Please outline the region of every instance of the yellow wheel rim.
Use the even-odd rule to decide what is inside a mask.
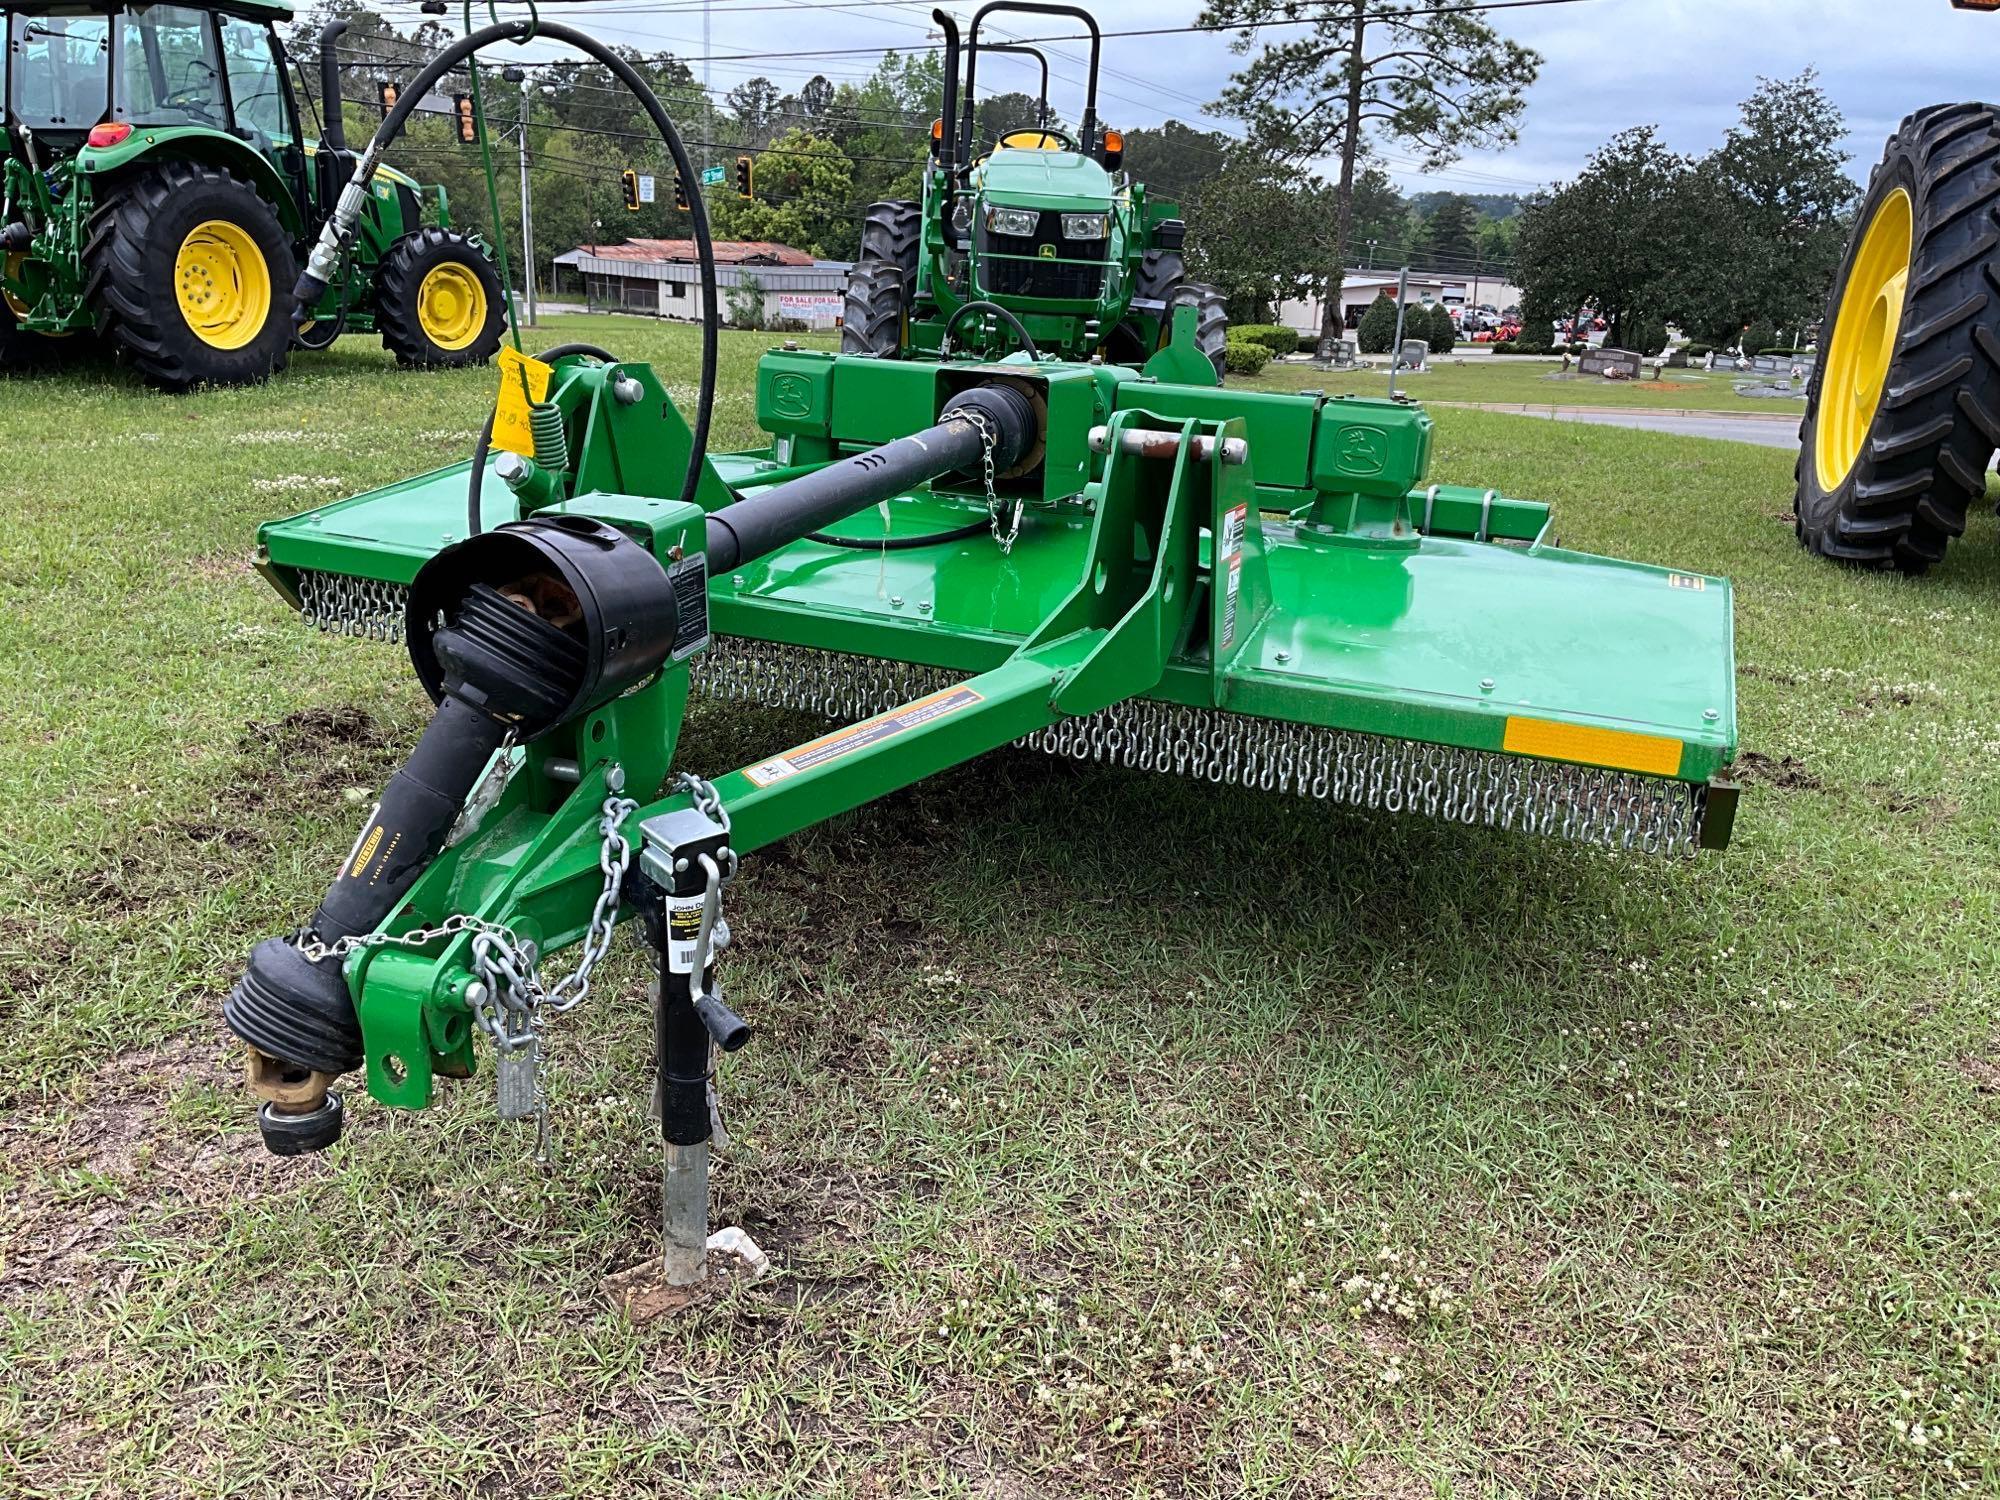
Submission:
[[[1814,434],[1814,458],[1820,489],[1831,492],[1848,476],[1868,436],[1894,356],[1912,260],[1914,212],[1908,192],[1899,187],[1882,202],[1867,226],[1841,296],[1827,345]]]
[[[182,316],[198,338],[214,349],[232,350],[244,347],[265,329],[274,303],[268,264],[252,236],[240,226],[227,220],[210,220],[197,225],[182,242],[175,263],[175,293]]]
[[[417,315],[421,330],[433,345],[445,350],[458,350],[471,344],[484,328],[487,318],[487,296],[474,270],[461,263],[447,262],[435,266],[420,283],[417,300]]]
[[[0,288],[0,300],[16,318],[24,319],[29,316],[31,310],[26,302],[10,291]],[[25,253],[9,253],[0,264],[0,268],[7,277],[17,279],[26,259]]]

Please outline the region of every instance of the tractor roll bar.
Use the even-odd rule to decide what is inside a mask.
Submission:
[[[1041,80],[1038,101],[1037,125],[1046,125],[1049,118],[1049,65],[1046,55],[1037,48],[1022,44],[993,44],[983,48],[987,53],[1019,55],[1033,58],[1040,64]]]
[[[1080,134],[1081,151],[1087,155],[1093,150],[1097,124],[1097,95],[1101,41],[1101,32],[1093,16],[1081,7],[1034,0],[991,0],[974,14],[968,34],[961,135],[969,143],[973,136],[973,112],[979,30],[986,17],[999,11],[1021,12],[1068,17],[1079,21],[1088,31],[1091,44],[1086,99]]]

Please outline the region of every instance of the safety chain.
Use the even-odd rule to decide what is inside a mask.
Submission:
[[[365,949],[386,947],[419,948],[439,939],[471,931],[473,968],[479,980],[465,994],[477,1025],[494,1045],[498,1113],[505,1119],[537,1119],[537,1162],[549,1166],[551,1144],[540,1044],[549,1021],[576,1008],[587,996],[592,973],[608,954],[613,940],[623,878],[633,851],[620,826],[640,804],[616,793],[606,798],[599,818],[601,887],[593,908],[576,968],[551,986],[542,981],[538,946],[504,924],[466,914],[456,914],[437,925],[402,934],[373,933],[348,936],[328,945],[306,936],[295,945],[309,961],[317,963]],[[612,765],[606,778],[615,786],[623,783],[618,766]]]
[[[1018,497],[1014,500],[1008,525],[1003,533],[1001,522],[1003,503],[997,495],[994,456],[998,438],[997,431],[985,414],[974,408],[967,407],[957,409],[979,432],[982,444],[982,473],[985,496],[991,522],[992,535],[1003,555],[1009,554],[1018,536],[1025,502]]]

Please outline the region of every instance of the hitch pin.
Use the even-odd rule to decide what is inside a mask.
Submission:
[[[1118,447],[1123,454],[1142,458],[1171,459],[1183,449],[1182,436],[1179,432],[1128,427],[1119,434]],[[1191,442],[1192,454],[1197,462],[1208,462],[1220,448],[1221,461],[1226,465],[1241,466],[1248,458],[1247,440],[1233,437],[1220,439],[1207,435],[1196,435]],[[1112,446],[1109,427],[1101,425],[1090,428],[1087,444],[1094,453],[1109,454]]]

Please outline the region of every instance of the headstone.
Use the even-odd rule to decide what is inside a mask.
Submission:
[[[1353,339],[1340,339],[1334,346],[1332,363],[1335,368],[1348,369],[1354,366],[1358,347]]]
[[[1417,339],[1405,339],[1396,363],[1398,369],[1419,373],[1427,372],[1428,341]]]
[[[1678,346],[1665,352],[1661,361],[1664,368],[1686,368],[1688,363],[1685,346]]]
[[[1779,356],[1760,354],[1752,357],[1750,367],[1755,374],[1778,374],[1789,365]]]
[[[1637,379],[1643,376],[1643,358],[1634,351],[1608,347],[1589,348],[1580,358],[1579,369],[1585,375],[1597,375],[1612,379]]]

